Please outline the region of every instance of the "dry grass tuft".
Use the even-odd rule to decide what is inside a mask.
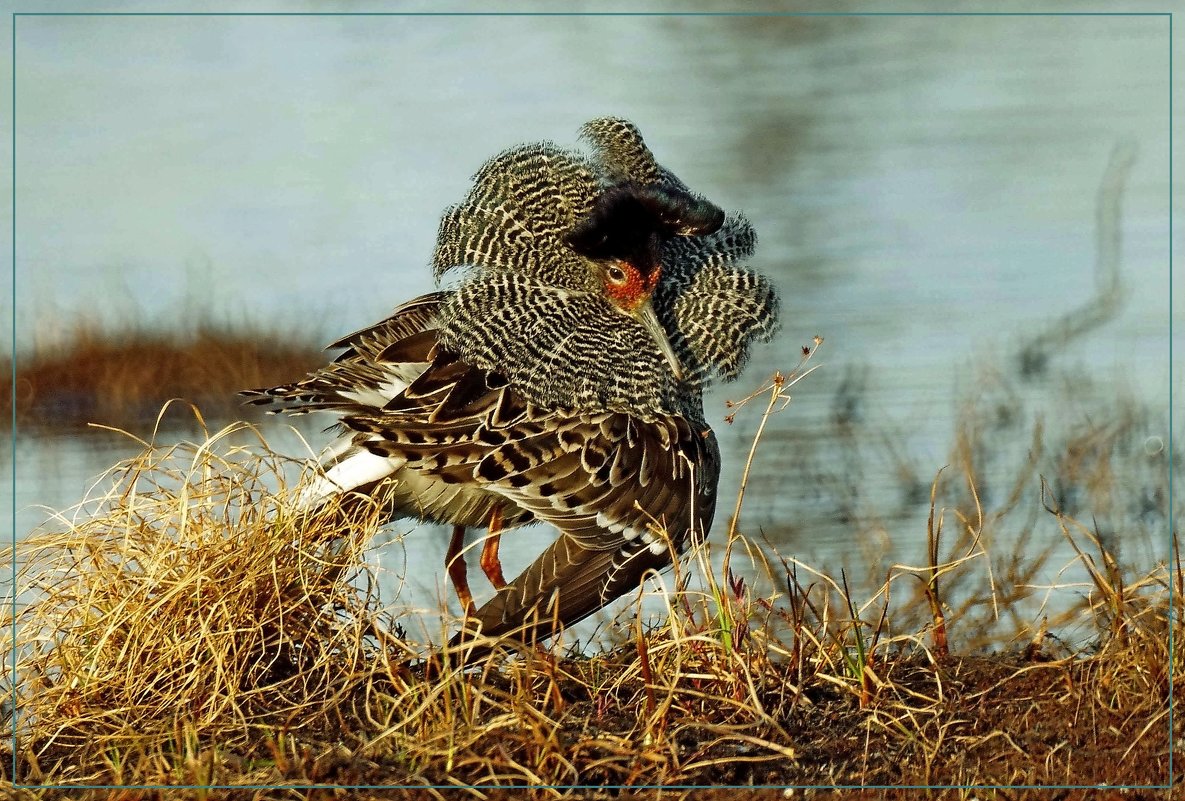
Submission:
[[[368,676],[380,637],[372,601],[349,580],[360,572],[360,550],[377,527],[378,506],[357,505],[350,510],[328,508],[311,516],[295,512],[283,480],[285,462],[261,442],[253,449],[227,443],[252,428],[236,423],[197,445],[153,446],[109,471],[110,489],[81,508],[77,523],[61,518],[62,530],[32,536],[16,545],[19,590],[15,622],[22,752],[31,778],[50,776],[61,782],[128,781],[127,753],[138,755],[133,774],[146,770],[167,782],[204,783],[210,778],[196,752],[210,742],[225,750],[237,750],[269,726],[279,729],[327,721]],[[10,625],[4,629],[6,653],[13,647]],[[145,755],[156,755],[160,764],[148,767]]]

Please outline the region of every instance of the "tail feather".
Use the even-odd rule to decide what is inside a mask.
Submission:
[[[405,464],[405,460],[395,457],[385,457],[374,454],[364,448],[354,445],[344,454],[329,453],[322,460],[323,471],[301,490],[297,498],[298,507],[305,510],[313,510],[331,498],[344,493],[357,491],[365,494],[382,480],[391,476]]]
[[[455,636],[451,642],[454,647],[473,643],[476,634],[483,638],[511,637],[524,643],[538,642],[587,617],[640,583],[646,571],[662,569],[670,564],[669,553],[655,554],[647,545],[625,542],[620,549],[587,549],[574,537],[565,534],[555,541],[521,574],[475,612],[464,630]],[[469,659],[489,649],[479,644],[469,655]]]

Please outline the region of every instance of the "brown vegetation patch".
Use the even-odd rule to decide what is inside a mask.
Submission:
[[[164,402],[179,397],[224,420],[243,416],[238,390],[277,384],[297,378],[324,362],[324,355],[304,342],[273,333],[225,331],[203,326],[190,333],[154,333],[146,331],[107,332],[81,325],[60,345],[17,357],[16,410],[18,427],[56,427],[94,423],[129,429],[155,419]],[[5,426],[11,421],[12,387],[7,380],[0,383],[0,407]],[[12,361],[4,358],[0,367],[4,375],[12,375]]]

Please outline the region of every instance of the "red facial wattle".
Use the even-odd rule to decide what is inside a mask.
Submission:
[[[632,312],[648,299],[656,287],[660,277],[660,270],[657,266],[646,275],[642,274],[638,269],[628,262],[619,262],[615,265],[625,274],[624,280],[616,281],[608,278],[605,282],[605,291],[607,296],[619,307],[626,311]]]

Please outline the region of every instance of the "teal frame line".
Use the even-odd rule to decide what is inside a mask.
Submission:
[[[1168,452],[1168,548],[1166,565],[1171,569],[1174,552],[1173,527],[1173,190],[1173,12],[703,12],[209,12],[12,12],[12,411],[12,565],[12,631],[11,678],[13,787],[21,789],[354,789],[534,789],[706,789],[698,784],[505,784],[333,784],[133,784],[17,784],[17,682],[17,560],[14,553],[17,540],[17,342],[17,18],[26,17],[1168,17]],[[721,789],[955,789],[1118,789],[1173,790],[1173,612],[1173,581],[1168,584],[1168,730],[1168,782],[1163,784],[1009,784],[1005,786],[983,786],[979,784],[755,784],[718,784]]]

